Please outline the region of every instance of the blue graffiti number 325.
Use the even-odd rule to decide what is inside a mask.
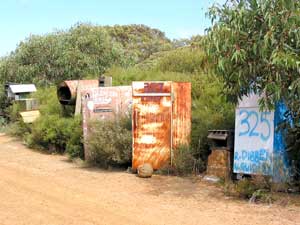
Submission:
[[[264,141],[268,140],[271,134],[271,127],[270,122],[267,118],[267,116],[271,114],[271,112],[263,112],[259,113],[255,111],[241,110],[239,114],[240,116],[244,114],[247,116],[245,118],[241,120],[241,126],[243,126],[243,130],[239,132],[239,136],[259,137]],[[258,125],[265,125],[267,129],[265,130],[267,131],[263,132],[259,133],[256,129],[257,129]],[[253,117],[254,119],[254,123],[250,125],[250,118]]]

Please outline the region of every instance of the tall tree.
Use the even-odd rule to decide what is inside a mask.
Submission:
[[[224,78],[225,84],[225,92],[236,100],[243,95],[248,94],[253,91],[265,97],[260,100],[261,107],[273,108],[277,101],[284,101],[291,112],[291,118],[293,119],[295,126],[290,127],[288,140],[291,140],[290,147],[296,150],[300,163],[300,126],[300,47],[300,1],[290,0],[229,0],[223,5],[216,5],[211,8],[208,14],[212,20],[213,24],[209,30],[208,35],[205,41],[208,54],[215,65],[216,72]]]

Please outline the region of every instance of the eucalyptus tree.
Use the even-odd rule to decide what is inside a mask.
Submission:
[[[284,101],[291,113],[290,115],[294,122],[294,126],[289,128],[289,134],[287,140],[290,144],[290,148],[296,150],[299,160],[300,144],[300,65],[300,1],[290,0],[229,0],[224,4],[211,7],[208,14],[212,21],[212,25],[205,40],[207,52],[215,66],[216,73],[222,76],[225,84],[225,93],[233,98],[235,101],[243,95],[248,94],[252,91],[264,97],[260,101],[261,107],[273,109],[277,101]]]

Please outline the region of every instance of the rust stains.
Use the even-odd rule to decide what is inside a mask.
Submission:
[[[167,81],[162,82],[133,82],[132,86],[133,90],[133,160],[132,166],[134,170],[140,165],[146,163],[150,163],[154,169],[159,169],[170,161],[172,149],[181,144],[188,144],[190,139],[191,117],[191,87],[190,83],[178,83]]]
[[[131,106],[132,102],[132,90],[131,86],[116,86],[114,87],[102,87],[86,89],[81,92],[82,102],[83,126],[84,141],[86,140],[89,132],[89,128],[88,125],[90,120],[114,120],[120,117],[130,113]],[[87,148],[85,145],[85,158],[88,159],[89,157],[89,153]]]
[[[188,145],[190,142],[191,120],[191,83],[183,82],[173,82],[172,85],[172,92],[174,97],[173,108],[172,119],[173,119],[172,123],[173,123],[172,135],[173,139],[173,148],[175,149],[181,145]]]
[[[81,86],[81,90],[87,89],[90,88],[94,88],[99,86],[99,81],[97,80],[66,80],[59,84],[57,91],[58,98],[61,104],[66,105],[74,105],[76,100],[77,92],[79,85]]]

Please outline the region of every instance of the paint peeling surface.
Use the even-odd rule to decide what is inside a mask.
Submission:
[[[285,182],[290,181],[291,175],[292,174],[291,169],[291,165],[286,148],[285,138],[284,138],[286,134],[286,130],[279,129],[275,129],[274,138],[274,150],[273,157],[274,155],[273,162],[274,166],[273,167],[273,174],[274,181],[279,182]],[[280,102],[276,104],[275,111],[275,116],[274,121],[275,127],[277,127],[284,122],[288,122],[287,121],[291,122],[291,120],[288,116],[288,110],[284,103]]]
[[[58,87],[57,94],[58,94],[58,98],[61,104],[67,104],[72,105],[70,104],[75,104],[75,102],[77,94],[77,90],[80,84],[82,90],[91,88],[95,88],[99,86],[99,81],[97,80],[65,80],[67,81],[63,81]]]
[[[113,87],[101,87],[88,89],[81,91],[82,101],[83,127],[84,141],[87,138],[89,130],[88,125],[90,120],[114,120],[122,116],[129,115],[131,111],[132,97],[132,90],[131,86],[117,86]],[[85,155],[88,159],[88,151],[85,145]]]
[[[282,122],[286,120],[285,116],[287,109],[283,103],[278,102],[274,111],[270,111],[260,112],[258,102],[259,97],[256,95],[251,95],[248,97],[243,97],[236,111],[235,139],[234,158],[234,173],[253,174],[258,174],[271,175],[276,182],[283,181],[287,181],[290,174],[289,165],[284,138],[284,131],[277,128]]]
[[[191,122],[191,94],[190,83],[177,83],[166,81],[162,82],[133,82],[132,86],[133,90],[133,162],[132,166],[134,170],[144,163],[150,163],[155,170],[170,162],[172,146],[189,142]]]

